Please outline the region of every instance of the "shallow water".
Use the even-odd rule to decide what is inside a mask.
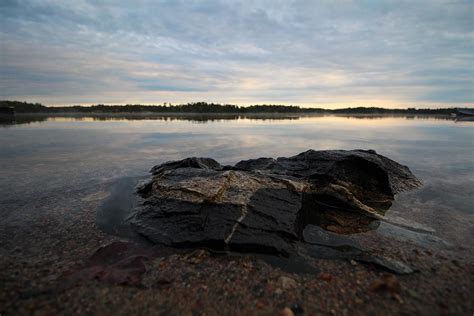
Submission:
[[[438,245],[437,237],[460,243],[466,238],[473,236],[472,231],[446,225],[472,220],[474,213],[474,122],[460,122],[438,117],[403,117],[279,116],[275,115],[247,117],[221,115],[215,116],[205,115],[181,116],[147,117],[142,116],[122,117],[20,117],[17,124],[0,124],[0,193],[0,210],[4,224],[14,217],[18,221],[19,214],[14,213],[21,206],[34,212],[38,199],[60,193],[75,199],[74,195],[84,189],[92,190],[106,184],[115,195],[132,190],[134,179],[145,177],[152,166],[167,161],[193,156],[211,157],[223,164],[233,164],[240,160],[261,157],[291,156],[309,149],[374,149],[379,153],[408,166],[424,183],[424,188],[400,195],[387,215],[392,224],[381,225],[380,235],[396,236],[429,246],[429,240]],[[104,200],[117,214],[99,212],[99,227],[110,233],[127,235],[127,229],[120,220],[131,206],[125,195],[122,200]],[[399,230],[407,226],[413,234]],[[427,241],[419,236],[434,235]]]

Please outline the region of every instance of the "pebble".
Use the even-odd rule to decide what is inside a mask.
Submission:
[[[331,281],[333,277],[331,274],[325,273],[321,273],[319,277],[320,277],[321,280],[327,281]]]
[[[280,316],[294,316],[294,314],[292,310],[290,308],[286,307],[280,311]]]
[[[301,305],[297,304],[299,303],[294,303],[291,307],[291,309],[295,315],[302,315],[304,314],[304,310]]]
[[[280,284],[283,289],[293,289],[297,287],[298,286],[297,282],[293,279],[288,277],[282,276],[278,279],[278,280]]]
[[[372,291],[387,291],[393,294],[399,294],[400,292],[400,284],[396,276],[392,274],[386,273],[372,283],[369,288]]]

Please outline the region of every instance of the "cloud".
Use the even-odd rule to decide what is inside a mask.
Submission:
[[[474,84],[474,31],[472,19],[474,4],[464,1],[343,1],[336,3],[329,1],[94,1],[81,0],[70,2],[48,0],[38,1],[1,1],[0,20],[0,97],[43,102],[47,104],[110,103],[176,103],[202,100],[230,103],[280,103],[325,106],[360,105],[381,105],[398,106],[472,104]]]

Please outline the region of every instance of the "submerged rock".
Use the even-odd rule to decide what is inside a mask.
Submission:
[[[104,283],[115,284],[139,285],[141,281],[141,277],[146,271],[145,261],[157,256],[157,250],[132,243],[124,242],[114,242],[106,246],[100,248],[89,258],[81,265],[70,270],[65,273],[61,280],[60,290],[64,290],[77,285],[83,284],[92,280],[97,280]]]
[[[304,242],[304,229],[309,223],[333,232],[342,233],[362,232],[372,228],[371,222],[382,217],[393,201],[394,195],[402,191],[418,187],[422,184],[407,168],[371,150],[335,151],[318,151],[310,150],[289,158],[262,158],[242,161],[233,166],[223,166],[211,158],[189,158],[156,166],[152,170],[152,179],[138,187],[137,192],[141,200],[137,205],[130,220],[135,230],[150,241],[171,246],[185,247],[202,246],[240,251],[291,254],[296,253],[295,243]]]

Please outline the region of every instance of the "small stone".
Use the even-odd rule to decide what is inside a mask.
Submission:
[[[397,296],[400,292],[400,284],[398,280],[395,275],[386,273],[387,274],[384,274],[377,280],[372,283],[369,288],[372,291],[387,291],[393,294],[397,294]]]
[[[321,280],[327,281],[331,281],[333,277],[331,274],[325,273],[321,273],[319,277],[320,277]]]
[[[350,262],[351,265],[356,266],[357,264],[357,262],[356,261],[351,259]]]
[[[57,280],[58,277],[55,275],[50,275],[46,277],[45,276],[44,281],[49,282],[51,282]]]
[[[291,307],[291,309],[295,315],[302,315],[304,314],[304,310],[301,305],[297,304],[299,303],[294,303]]]
[[[251,269],[253,268],[253,263],[251,262],[243,262],[242,265],[244,268]]]
[[[165,276],[160,276],[162,277],[157,278],[156,283],[158,285],[167,285],[172,283],[172,282],[169,278]]]
[[[294,316],[294,314],[292,310],[290,308],[286,307],[280,311],[280,316]]]
[[[278,281],[283,289],[292,289],[296,288],[298,284],[297,283],[294,279],[288,277],[282,276],[281,276]]]
[[[258,285],[256,285],[253,289],[253,291],[257,297],[261,297],[264,293],[264,290],[262,286]]]
[[[392,295],[392,296],[398,303],[403,304],[403,300],[401,299],[400,295],[395,293],[395,294]]]

